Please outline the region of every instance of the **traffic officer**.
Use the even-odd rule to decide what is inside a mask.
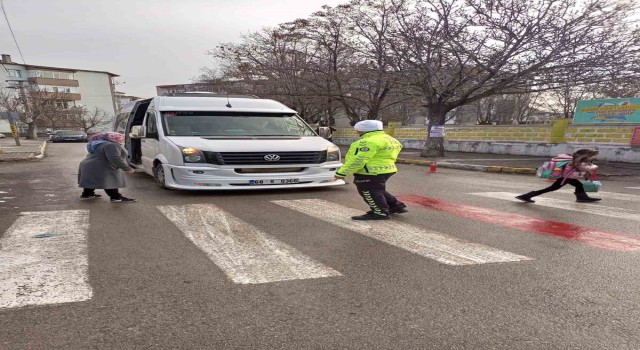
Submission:
[[[395,162],[402,148],[401,142],[383,132],[383,122],[375,120],[366,120],[355,123],[354,128],[360,136],[359,140],[351,144],[346,156],[345,163],[336,173],[336,178],[343,178],[354,173],[354,182],[359,193],[371,209],[367,214],[352,217],[353,220],[390,220],[390,214],[407,212],[406,206],[391,194],[386,191],[386,181],[397,172]]]

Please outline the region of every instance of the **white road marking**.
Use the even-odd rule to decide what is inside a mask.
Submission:
[[[533,190],[537,190],[549,187],[553,183],[540,180],[539,184],[531,186],[531,183],[519,182],[514,182],[518,180],[499,181],[501,180],[488,180],[483,180],[483,186],[488,187],[495,187],[502,190],[519,190],[523,192],[520,194]],[[607,199],[627,201],[640,202],[640,195],[612,192],[600,191],[600,192],[589,194],[595,197],[599,197]],[[554,192],[557,193],[570,194],[572,197],[575,190],[573,186],[566,184],[563,188]],[[625,187],[629,189],[640,189],[640,187]],[[464,185],[468,181],[457,181]],[[607,186],[605,181],[604,186],[605,188]]]
[[[636,195],[623,193],[601,191],[596,193],[588,193],[589,196],[597,197],[606,199],[626,201],[640,202],[640,195]],[[564,189],[558,192],[567,193],[573,197],[574,189],[570,188],[571,189]]]
[[[467,242],[430,230],[403,223],[396,222],[392,220],[386,221],[365,222],[352,220],[351,216],[363,214],[361,211],[318,199],[305,199],[301,200],[280,200],[271,202],[279,205],[372,238],[448,265],[470,265],[475,264],[532,260],[528,257],[515,254],[479,244]]]
[[[193,204],[176,206],[158,206],[159,210],[171,221],[199,248],[218,266],[222,269],[233,282],[243,284],[255,284],[289,280],[319,278],[337,276],[342,276],[340,273],[304,255],[292,247],[271,237],[257,228],[227,213],[213,204]]]
[[[531,205],[537,205],[559,209],[568,210],[616,218],[640,221],[640,211],[617,207],[605,206],[600,203],[578,203],[574,201],[567,201],[539,196],[534,198],[535,202],[536,203]],[[522,193],[498,192],[485,192],[481,193],[469,193],[478,196],[515,202],[522,202],[514,197]]]
[[[92,289],[88,282],[87,234],[89,226],[89,210],[66,210],[60,211],[24,212],[5,233],[0,240],[0,308],[13,308],[31,305],[42,305],[84,301],[92,298]],[[46,238],[37,238],[33,236],[49,232],[56,234]]]
[[[626,187],[624,188],[631,189],[640,190],[640,187]]]

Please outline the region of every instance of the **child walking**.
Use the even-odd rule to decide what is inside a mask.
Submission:
[[[576,202],[595,202],[602,199],[589,197],[585,191],[580,179],[590,180],[598,167],[592,163],[599,153],[597,150],[585,149],[581,149],[570,155],[566,154],[562,154],[555,158],[554,161],[571,160],[564,167],[561,177],[557,179],[551,186],[543,189],[516,196],[519,200],[530,203],[534,203],[532,198],[552,191],[556,191],[568,183],[575,187]]]

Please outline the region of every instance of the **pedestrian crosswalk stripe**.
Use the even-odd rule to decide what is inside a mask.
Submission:
[[[241,284],[255,284],[289,280],[319,278],[337,276],[342,276],[339,272],[318,262],[304,255],[292,247],[271,237],[259,229],[227,213],[220,208],[212,204],[193,204],[189,205],[176,205],[158,206],[159,210],[171,221],[199,248],[218,266],[222,269],[233,282]]]
[[[624,187],[628,189],[633,189],[640,190],[640,187]]]
[[[627,201],[640,202],[640,195],[628,194],[624,193],[610,192],[601,191],[592,195],[600,198],[614,200]],[[564,190],[558,191],[573,197],[574,190],[571,189]]]
[[[465,218],[476,220],[523,231],[549,235],[578,242],[603,249],[622,251],[640,251],[640,238],[624,234],[609,232],[577,225],[532,217],[458,203],[446,201],[439,199],[415,195],[398,196],[403,202]]]
[[[34,305],[43,305],[84,301],[92,298],[92,290],[88,282],[87,234],[89,226],[89,210],[65,210],[59,211],[23,212],[8,230],[4,234],[0,240],[0,308],[13,308]]]
[[[515,254],[479,244],[467,242],[430,230],[391,220],[387,221],[364,222],[351,220],[351,216],[362,214],[358,210],[318,199],[304,199],[302,200],[277,200],[271,202],[276,204],[375,239],[448,265],[464,265],[532,260],[528,257]]]
[[[573,201],[557,200],[559,199],[540,197],[534,197],[535,203],[531,205],[537,205],[559,209],[575,211],[591,214],[630,220],[640,221],[640,211],[624,208],[614,207],[602,205],[601,203],[580,203]],[[496,199],[505,200],[515,202],[520,202],[516,197],[519,193],[501,192],[484,192],[480,193],[470,193],[473,195]]]

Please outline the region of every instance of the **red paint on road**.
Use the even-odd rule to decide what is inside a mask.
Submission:
[[[640,251],[640,238],[623,234],[603,231],[582,226],[509,213],[442,200],[434,198],[412,195],[398,197],[401,201],[421,207],[463,217],[529,232],[534,232],[576,241],[599,248],[620,251]]]

